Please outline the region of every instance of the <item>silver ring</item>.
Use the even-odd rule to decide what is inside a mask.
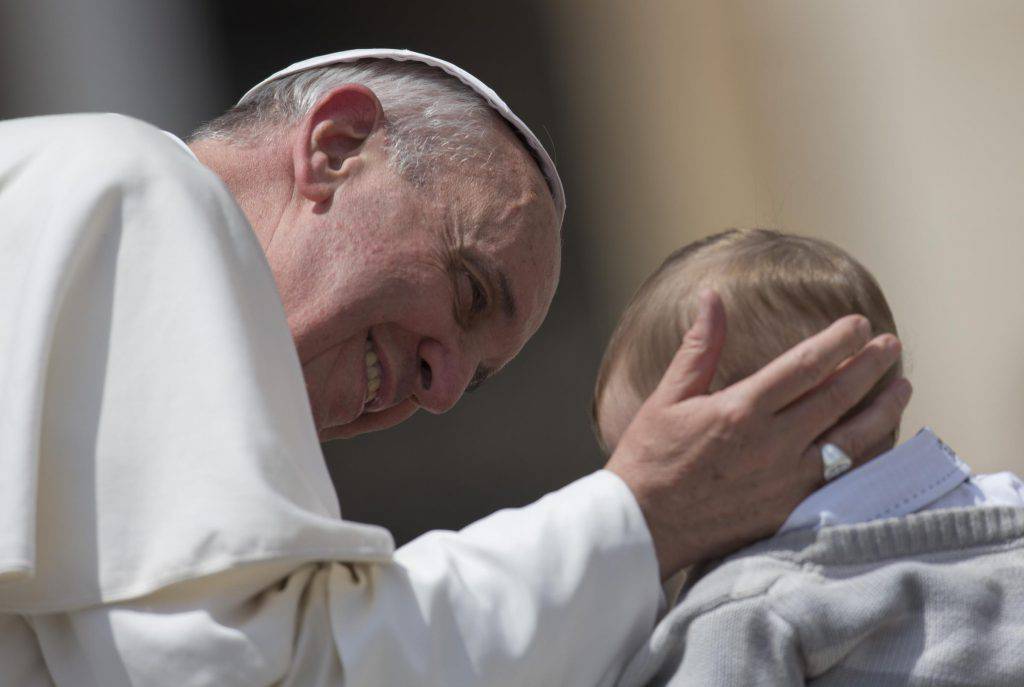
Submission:
[[[841,475],[846,472],[853,466],[853,462],[849,455],[836,445],[832,443],[825,443],[820,446],[820,450],[823,467],[823,472],[825,481],[829,481]]]

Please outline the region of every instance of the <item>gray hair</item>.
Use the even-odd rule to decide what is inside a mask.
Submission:
[[[300,72],[267,83],[222,115],[198,128],[189,140],[211,139],[246,145],[263,143],[272,138],[280,126],[297,122],[330,90],[349,83],[361,84],[375,93],[384,111],[386,144],[390,152],[390,160],[400,174],[417,183],[424,183],[431,179],[435,170],[472,163],[486,166],[494,151],[494,128],[503,121],[478,94],[455,78],[427,64],[370,58],[351,63],[333,65]]]

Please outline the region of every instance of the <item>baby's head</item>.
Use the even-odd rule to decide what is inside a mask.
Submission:
[[[763,229],[726,231],[694,242],[674,252],[639,288],[623,315],[607,347],[597,379],[593,407],[594,425],[601,443],[610,453],[645,399],[652,393],[679,347],[696,314],[697,298],[702,289],[711,288],[719,292],[725,307],[727,322],[726,343],[712,385],[712,392],[747,377],[807,337],[816,334],[844,315],[861,314],[868,318],[876,334],[897,332],[893,316],[882,292],[873,276],[851,256],[828,242]],[[863,407],[902,372],[899,362],[885,375],[851,414]],[[880,450],[889,449],[896,441],[895,435]]]

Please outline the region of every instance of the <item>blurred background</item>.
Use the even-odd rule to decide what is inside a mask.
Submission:
[[[403,47],[439,55],[466,68],[495,88],[550,146],[566,182],[568,198],[562,283],[545,326],[507,370],[441,418],[422,413],[396,429],[323,447],[347,517],[389,525],[400,542],[432,528],[457,528],[501,507],[522,505],[604,464],[589,427],[588,398],[605,341],[631,292],[669,251],[692,239],[729,227],[770,226],[833,240],[865,262],[886,290],[900,327],[915,396],[904,422],[904,437],[929,424],[979,471],[1024,470],[1021,441],[1024,412],[1024,43],[1024,3],[1006,0],[730,1],[523,0],[498,3],[446,0],[425,3],[394,0],[268,3],[234,0],[0,0],[0,118],[80,111],[115,111],[139,117],[182,136],[230,106],[252,84],[297,59],[353,47]]]

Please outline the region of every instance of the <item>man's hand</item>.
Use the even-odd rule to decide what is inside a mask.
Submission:
[[[607,466],[630,486],[647,520],[652,535],[663,579],[690,564],[729,552],[759,538],[773,534],[799,502],[824,483],[818,442],[831,442],[843,448],[859,465],[864,453],[894,431],[913,390],[905,378],[894,381],[866,409],[841,424],[835,425],[873,386],[899,357],[900,342],[890,334],[871,339],[870,323],[862,316],[848,316],[787,352],[754,375],[714,394],[707,394],[725,339],[725,314],[720,298],[711,291],[702,295],[699,314],[655,392],[647,399],[619,442]]]

